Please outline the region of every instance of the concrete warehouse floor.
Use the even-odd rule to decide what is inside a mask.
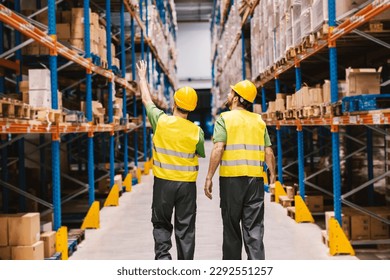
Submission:
[[[133,186],[132,192],[121,194],[118,207],[105,207],[100,210],[100,229],[86,229],[85,240],[80,243],[77,249],[70,258],[70,260],[154,260],[154,243],[152,234],[151,209],[153,177],[152,172],[148,176],[143,176],[140,184]],[[265,235],[264,239],[266,251],[266,259],[271,260],[352,260],[357,258],[349,255],[335,256],[330,256],[328,248],[322,243],[321,234],[321,228],[315,224],[306,223],[298,224],[286,215],[286,209],[278,204],[270,202],[269,193],[265,194]],[[212,141],[206,141],[206,159],[200,159],[200,169],[197,184],[198,191],[197,204],[196,238],[195,259],[202,260],[217,260],[222,258],[222,224],[219,206],[218,172],[214,177],[213,200],[211,201],[205,197],[203,189],[204,179],[207,173],[209,158],[212,146]],[[174,233],[172,237],[173,247],[171,251],[173,259],[177,259],[175,244]],[[243,250],[243,259],[247,258],[244,250]]]

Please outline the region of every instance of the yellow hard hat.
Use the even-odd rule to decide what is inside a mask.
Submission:
[[[187,111],[194,111],[197,105],[198,97],[196,92],[193,88],[186,86],[177,90],[174,95],[174,100],[176,104],[178,107]]]
[[[252,103],[253,103],[257,95],[257,89],[255,85],[253,83],[248,80],[244,80],[239,82],[233,86],[231,85],[230,87],[239,95],[246,100]]]

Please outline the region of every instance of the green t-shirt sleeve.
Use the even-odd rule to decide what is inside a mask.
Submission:
[[[264,139],[265,147],[268,147],[272,145],[268,132],[267,127],[265,129]]]
[[[153,132],[155,132],[158,120],[160,116],[164,114],[164,112],[156,107],[156,105],[152,103],[150,103],[145,106],[145,107],[147,115],[148,118],[153,130]]]
[[[227,143],[227,133],[224,121],[222,117],[223,116],[219,116],[214,125],[213,140],[214,143],[221,142]]]
[[[205,158],[205,154],[204,141],[204,133],[202,129],[200,127],[199,136],[199,141],[196,146],[196,153],[197,153],[199,157]]]

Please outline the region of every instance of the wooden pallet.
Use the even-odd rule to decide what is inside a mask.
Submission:
[[[29,105],[22,102],[21,101],[9,98],[1,98],[0,101],[0,116],[4,118],[9,118],[26,119],[30,119],[30,115],[31,113],[30,109],[31,107]]]
[[[85,241],[85,230],[81,229],[70,229],[68,233],[68,239],[76,239],[78,244],[80,244],[84,239]]]
[[[288,196],[279,196],[279,203],[285,208],[291,206],[293,206],[294,203],[294,199],[288,198]]]
[[[329,249],[329,240],[327,230],[322,230],[321,233],[322,243],[326,245]]]
[[[58,110],[41,107],[31,107],[30,111],[31,113],[31,119],[34,120],[51,123],[62,123],[64,119],[63,115],[62,110]]]
[[[294,220],[295,220],[295,207],[293,206],[288,206],[287,208],[286,206],[287,212],[287,216],[288,216]]]
[[[77,251],[77,247],[78,243],[77,244],[77,239],[69,239],[68,237],[68,255],[69,257],[72,256],[75,251]]]

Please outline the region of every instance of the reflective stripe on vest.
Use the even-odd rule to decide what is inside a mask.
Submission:
[[[190,121],[189,120],[174,116],[170,116],[163,114],[158,120],[155,132],[153,138],[153,172],[155,177],[168,180],[186,182],[195,182],[198,174],[198,158],[196,155],[196,146],[199,141],[200,128]]]
[[[200,166],[181,166],[170,164],[166,164],[159,162],[155,160],[154,159],[153,164],[156,166],[166,169],[180,171],[198,171],[199,167]]]
[[[262,175],[265,156],[264,138],[266,126],[260,115],[244,110],[231,110],[233,111],[221,113],[221,115],[224,121],[227,134],[227,141],[223,155],[220,164],[220,176],[225,177],[236,177],[240,176],[261,177]]]
[[[259,151],[263,151],[265,150],[264,146],[257,145],[239,144],[229,144],[231,145],[226,145],[225,150],[248,150]]]
[[[197,155],[195,153],[191,153],[177,152],[175,151],[162,148],[158,148],[154,146],[155,151],[158,153],[174,156],[180,157],[183,158],[193,158]]]
[[[263,161],[250,160],[247,160],[243,159],[245,160],[229,160],[231,161],[223,160],[221,162],[221,166],[234,166],[245,165],[252,166],[261,167],[265,164],[264,163]]]

